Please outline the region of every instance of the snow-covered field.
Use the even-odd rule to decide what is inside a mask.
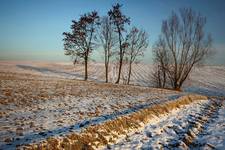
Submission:
[[[212,101],[206,101],[202,100],[204,101],[195,102],[189,105],[185,106],[166,115],[159,118],[154,119],[154,121],[148,124],[141,130],[130,135],[128,135],[113,145],[108,145],[107,150],[110,146],[110,149],[142,149],[146,150],[151,149],[176,149],[174,148],[183,149],[189,149],[187,148],[196,149],[215,149],[224,149],[225,139],[224,109],[224,102],[221,104],[221,101],[216,103],[215,105],[222,105],[222,106],[223,108],[221,108],[218,120],[208,120],[211,117],[208,109],[212,106]],[[192,141],[191,137],[197,139],[192,143],[187,143]],[[212,111],[218,111],[215,109],[220,109],[215,106]],[[204,133],[201,133],[199,137],[198,134],[202,129]],[[206,119],[209,125],[204,122]],[[217,112],[212,112],[215,116]]]
[[[155,122],[144,125],[144,127],[133,133],[120,138],[113,144],[108,145],[104,148],[121,149],[158,149],[161,147],[171,149],[175,147],[184,149],[188,147],[193,149],[204,148],[210,148],[225,149],[225,134],[225,121],[224,117],[225,107],[224,99],[225,95],[225,66],[207,66],[200,68],[195,68],[192,75],[184,85],[184,92],[179,92],[168,90],[151,88],[150,76],[151,74],[151,65],[141,64],[135,64],[132,71],[131,82],[132,85],[117,85],[109,83],[104,83],[104,64],[100,63],[91,63],[88,69],[89,73],[89,81],[75,80],[78,79],[83,79],[84,69],[82,65],[78,65],[74,66],[69,63],[24,62],[18,62],[0,61],[0,149],[14,149],[21,145],[33,143],[38,143],[50,137],[63,137],[71,133],[78,133],[87,127],[103,123],[141,110],[152,106],[174,100],[183,95],[195,93],[213,97],[206,101],[195,102],[191,104],[172,111],[165,115],[159,118]],[[110,82],[116,81],[116,65],[110,65]],[[190,131],[194,137],[189,145],[185,144],[185,137]],[[121,83],[127,78],[126,73],[126,67],[124,67]],[[197,132],[193,126],[201,122],[201,130]],[[198,118],[201,116],[207,118],[205,122]]]

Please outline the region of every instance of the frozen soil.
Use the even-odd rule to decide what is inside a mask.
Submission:
[[[20,145],[39,141],[54,136],[62,136],[75,131],[79,132],[80,129],[87,126],[100,123],[117,117],[121,115],[125,115],[151,105],[157,104],[172,100],[181,94],[173,91],[132,86],[127,86],[108,84],[101,84],[92,82],[88,82],[50,77],[29,74],[15,73],[10,73],[2,72],[0,75],[0,92],[1,99],[0,104],[1,110],[0,116],[0,149],[10,149]]]
[[[225,100],[223,100],[220,104],[219,102],[217,107],[211,115],[211,118],[205,125],[202,132],[199,134],[190,146],[191,149],[221,149],[221,150],[225,148],[225,108]]]
[[[162,103],[173,100],[189,93],[197,93],[212,97],[213,100],[197,102],[179,109],[159,118],[153,123],[145,125],[143,129],[127,136],[121,139],[114,145],[108,145],[108,148],[121,149],[137,149],[141,148],[146,149],[157,149],[161,147],[168,149],[180,148],[189,148],[193,149],[204,148],[212,148],[224,149],[224,123],[225,71],[225,66],[208,66],[201,68],[196,68],[184,86],[185,92],[178,92],[167,90],[157,89],[146,87],[150,85],[150,76],[151,66],[142,64],[135,64],[133,68],[131,79],[131,84],[140,86],[132,86],[108,84],[104,84],[104,65],[100,63],[92,63],[89,69],[89,81],[80,81],[83,77],[83,66],[80,64],[74,67],[68,63],[51,63],[29,62],[14,62],[0,61],[0,149],[15,149],[18,145],[28,144],[46,139],[49,137],[62,137],[72,132],[78,132],[85,127],[117,118],[119,116],[128,114],[153,105]],[[109,78],[112,83],[116,78],[116,64],[110,65],[110,73]],[[206,117],[205,122],[201,123],[199,132],[191,126],[197,124],[200,116]],[[185,136],[189,137],[189,129],[191,134],[194,133],[189,143],[185,143]],[[126,77],[125,72],[122,77],[121,84]],[[126,71],[126,66],[123,70]]]
[[[145,125],[144,128],[132,134],[128,134],[125,138],[118,140],[117,144],[109,145],[103,149],[141,149],[145,150],[154,149],[215,149],[223,149],[225,145],[224,132],[224,119],[221,114],[221,116],[216,122],[212,123],[215,118],[218,112],[224,112],[224,101],[218,100],[209,100],[207,101],[198,101],[171,112],[165,116],[163,116],[156,118],[150,123]],[[216,129],[212,128],[219,127]]]

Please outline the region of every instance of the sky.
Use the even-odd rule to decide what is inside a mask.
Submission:
[[[63,44],[63,38],[62,33],[70,31],[71,20],[78,19],[81,14],[95,10],[98,11],[100,16],[106,15],[111,6],[117,2],[123,4],[122,10],[124,14],[131,18],[131,26],[136,26],[147,31],[149,35],[149,46],[142,61],[148,63],[152,63],[152,58],[151,49],[153,44],[156,42],[160,33],[162,20],[167,19],[171,12],[172,11],[177,11],[181,8],[186,7],[190,7],[196,11],[207,17],[206,32],[212,34],[213,40],[213,46],[216,52],[210,59],[209,63],[214,64],[225,65],[225,0],[119,0],[121,1],[111,0],[0,0],[0,60],[26,60],[49,61],[70,61],[70,57],[64,55]],[[103,57],[100,48],[94,52],[92,58],[98,61]]]

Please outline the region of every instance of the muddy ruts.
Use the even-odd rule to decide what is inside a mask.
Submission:
[[[210,123],[210,122],[214,115],[216,115],[220,109],[222,105],[222,100],[215,99],[211,99],[211,102],[206,105],[202,110],[199,114],[198,112],[196,115],[189,114],[190,119],[188,121],[188,125],[184,131],[179,132],[178,130],[174,129],[176,133],[180,136],[178,139],[171,139],[168,144],[163,144],[162,146],[169,149],[176,148],[181,147],[179,148],[185,149],[194,148],[203,146],[205,145],[199,145],[199,143],[195,142],[194,141],[199,134],[204,131],[204,130],[208,123]]]

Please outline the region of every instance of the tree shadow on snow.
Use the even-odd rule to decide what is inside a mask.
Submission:
[[[25,70],[32,70],[48,75],[48,74],[51,75],[58,75],[64,78],[72,78],[70,77],[74,78],[83,79],[84,77],[83,75],[76,73],[72,73],[64,71],[55,70],[43,67],[37,67],[25,65],[16,65],[16,66]],[[89,77],[88,80],[99,82],[104,82],[102,81],[101,81],[95,78]]]

